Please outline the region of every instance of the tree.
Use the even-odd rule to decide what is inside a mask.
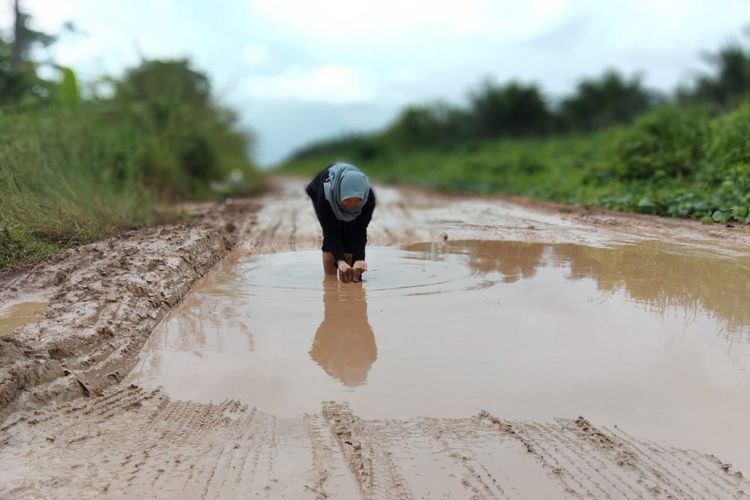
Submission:
[[[705,60],[714,70],[714,74],[705,74],[698,76],[692,88],[680,90],[678,94],[680,99],[687,102],[706,102],[714,104],[721,108],[733,107],[743,98],[750,96],[750,49],[746,49],[738,44],[731,44],[721,48],[718,52],[705,56]]]
[[[188,59],[178,59],[174,60],[144,60],[140,65],[129,70],[121,81],[116,82],[116,98],[122,102],[138,105],[160,130],[167,128],[179,119],[184,110],[194,111],[199,110],[212,113],[210,82],[205,74],[191,69]]]
[[[607,70],[601,77],[584,79],[579,82],[573,95],[563,100],[561,104],[559,113],[562,128],[566,130],[578,130],[589,131],[613,125],[619,123],[627,123],[631,121],[638,115],[652,106],[656,100],[655,94],[644,88],[642,84],[640,75],[635,75],[628,79],[615,70]]]
[[[188,177],[202,182],[220,179],[227,164],[222,158],[244,156],[246,152],[242,150],[248,147],[250,138],[235,129],[237,115],[212,100],[210,82],[205,73],[194,70],[187,59],[170,60],[143,60],[140,65],[128,70],[122,80],[114,81],[115,89],[114,102],[118,110],[129,119],[135,118],[141,127],[152,131],[177,159],[180,172]]]
[[[525,84],[514,81],[501,85],[496,84],[490,79],[486,79],[473,91],[469,95],[471,117],[476,135],[487,137],[532,135],[544,133],[549,129],[550,121],[550,114],[541,90],[534,84]]]
[[[28,26],[30,18],[21,8],[19,0],[15,0],[13,5],[14,9],[14,19],[13,38],[11,42],[0,40],[0,105],[7,104],[14,104],[46,98],[50,95],[50,83],[43,80],[37,76],[38,65],[31,57],[33,48],[37,46],[47,47],[55,41],[56,37],[42,32],[33,30]]]
[[[465,112],[444,102],[436,102],[430,104],[409,106],[402,111],[397,118],[389,127],[386,133],[397,144],[401,147],[437,146],[454,143],[466,138],[470,134],[468,118]]]

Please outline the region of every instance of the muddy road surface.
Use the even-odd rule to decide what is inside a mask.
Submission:
[[[380,186],[368,249],[368,269],[363,283],[345,284],[322,277],[319,227],[299,181],[286,179],[261,199],[220,207],[191,207],[196,214],[184,224],[133,231],[0,276],[0,498],[744,498],[750,495],[750,434],[746,422],[750,407],[750,231],[517,200],[448,196]]]

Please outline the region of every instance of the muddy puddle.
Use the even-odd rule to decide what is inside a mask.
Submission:
[[[5,305],[0,308],[0,336],[8,335],[14,330],[24,325],[35,321],[41,318],[48,305],[46,300],[35,298],[34,300],[20,301]]]
[[[202,402],[238,399],[273,414],[289,416],[318,411],[322,400],[348,402],[357,415],[374,418],[423,416],[464,417],[485,410],[508,419],[543,419],[584,416],[602,425],[621,425],[634,433],[717,454],[750,471],[750,432],[745,431],[750,405],[750,259],[722,258],[651,242],[608,248],[543,243],[451,241],[400,247],[369,248],[365,283],[344,285],[321,276],[319,250],[247,256],[235,254],[199,283],[156,329],[129,380],[147,387],[162,386],[171,397]]]

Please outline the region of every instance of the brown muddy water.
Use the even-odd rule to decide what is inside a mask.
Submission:
[[[745,470],[750,470],[750,431],[745,430],[750,408],[750,259],[726,258],[650,242],[608,248],[523,242],[453,241],[368,249],[369,268],[364,283],[344,284],[322,277],[319,250],[256,255],[234,254],[190,291],[184,301],[168,315],[153,334],[129,380],[147,387],[161,386],[173,398],[203,402],[237,399],[276,415],[289,416],[318,411],[322,400],[347,401],[358,416],[374,418],[425,416],[460,417],[485,411],[511,419],[545,419],[583,415],[600,425],[621,425],[631,432],[680,446],[717,454]]]
[[[48,302],[40,300],[30,300],[9,304],[0,308],[0,336],[7,335],[17,328],[29,323],[33,322],[40,318],[48,306]]]

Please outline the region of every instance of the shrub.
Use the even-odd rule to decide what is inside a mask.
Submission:
[[[698,110],[686,110],[673,107],[664,107],[648,113],[637,119],[631,128],[627,129],[617,146],[619,163],[616,167],[618,176],[625,180],[657,180],[680,178],[690,178],[695,174],[705,157],[705,145],[708,132],[708,115]]]

